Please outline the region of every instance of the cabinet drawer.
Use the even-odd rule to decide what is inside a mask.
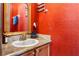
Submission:
[[[43,46],[42,46],[36,49],[36,56],[49,56],[50,55],[49,48],[50,45],[48,44]]]
[[[28,52],[26,52],[20,56],[49,56],[50,54],[50,44],[47,44],[45,45],[35,49]]]
[[[35,54],[34,50],[30,50],[32,51],[26,52],[20,56],[34,56]]]

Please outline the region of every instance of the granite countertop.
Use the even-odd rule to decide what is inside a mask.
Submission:
[[[38,35],[39,37],[35,39],[40,41],[39,42],[37,45],[29,47],[21,47],[23,48],[19,47],[20,48],[15,47],[10,44],[3,44],[2,47],[2,55],[5,56],[3,55],[8,56],[16,56],[28,51],[33,49],[36,48],[37,48],[43,45],[47,44],[51,42],[50,35],[45,35],[40,34]]]

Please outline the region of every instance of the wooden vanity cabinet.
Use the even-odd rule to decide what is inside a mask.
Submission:
[[[23,54],[20,56],[49,56],[50,54],[50,47],[49,49],[50,45],[51,44],[47,44],[43,46],[42,46],[30,51]]]

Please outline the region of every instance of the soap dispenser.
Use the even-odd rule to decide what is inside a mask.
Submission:
[[[31,34],[31,38],[37,38],[38,37],[37,34],[37,23],[35,21],[33,24],[33,30]]]

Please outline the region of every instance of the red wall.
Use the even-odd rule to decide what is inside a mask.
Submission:
[[[9,4],[11,5],[10,10],[11,8],[10,13],[11,17],[10,18],[10,31],[14,32],[15,30],[15,32],[18,31],[27,31],[27,30],[28,26],[27,28],[28,24],[27,26],[28,20],[26,16],[25,17],[26,13],[25,15],[26,11],[25,8],[26,4],[22,4],[18,3],[19,4],[15,3],[12,3],[14,4]],[[13,17],[17,15],[20,15],[18,22],[18,25],[14,26],[13,23]]]
[[[53,4],[49,3],[51,4],[46,4],[46,8],[48,9],[48,12],[46,13],[43,12],[39,13],[39,17],[38,21],[39,25],[39,33],[44,34],[50,34],[51,36],[51,41],[52,39],[51,46],[51,55],[57,55],[55,56],[59,55],[57,56],[62,55],[79,55],[79,4],[65,4],[67,3],[63,4],[59,3],[61,4],[56,3],[58,4],[52,3]]]
[[[31,24],[31,30],[33,30],[33,25],[32,27],[34,20],[38,19],[37,18],[36,13],[36,7],[37,7],[35,3],[32,3],[31,6],[31,21],[32,19]]]

